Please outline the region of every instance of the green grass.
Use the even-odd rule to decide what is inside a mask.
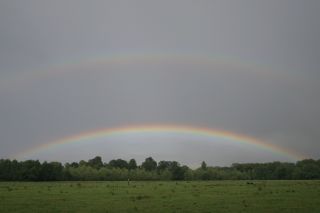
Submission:
[[[129,186],[126,182],[52,182],[34,183],[12,182],[0,182],[0,212],[74,212],[112,212],[116,213],[129,212],[144,212],[148,213],[159,212],[169,213],[178,212],[184,213],[235,212],[242,212],[263,213],[270,212],[292,213],[296,212],[307,213],[320,213],[320,181],[214,181],[192,182],[154,182],[131,182]]]

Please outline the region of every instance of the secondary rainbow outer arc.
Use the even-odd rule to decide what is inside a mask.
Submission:
[[[85,132],[69,137],[64,138],[59,140],[50,142],[30,149],[22,152],[15,156],[18,158],[21,158],[52,148],[62,145],[80,142],[82,141],[89,142],[96,139],[110,137],[114,136],[138,133],[171,133],[190,134],[198,136],[211,137],[227,139],[240,143],[247,144],[255,145],[261,148],[284,155],[294,160],[300,160],[306,157],[301,154],[296,152],[276,145],[264,142],[252,137],[226,131],[222,130],[212,129],[204,127],[199,127],[176,125],[145,125],[143,126],[130,126],[111,128],[102,129]]]
[[[3,79],[0,85],[4,85],[5,88],[16,87],[21,87],[24,83],[39,80],[52,76],[58,76],[69,72],[76,73],[77,68],[91,66],[111,64],[116,64],[137,63],[142,62],[147,63],[163,61],[181,62],[186,63],[212,66],[214,64],[223,64],[238,67],[245,67],[250,68],[251,72],[254,73],[265,76],[273,76],[276,78],[280,77],[284,79],[282,75],[284,73],[275,70],[266,65],[264,65],[248,61],[236,59],[237,58],[216,55],[193,53],[126,53],[118,54],[114,53],[100,56],[82,58],[52,65],[47,68],[22,73],[17,76],[7,79]],[[268,73],[260,72],[260,70],[268,70]]]

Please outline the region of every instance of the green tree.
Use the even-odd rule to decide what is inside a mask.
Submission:
[[[185,178],[185,174],[188,170],[189,168],[187,166],[183,166],[181,167],[178,162],[174,161],[172,161],[169,170],[172,174],[172,179],[175,180],[184,180]]]
[[[108,167],[115,168],[124,168],[128,169],[128,162],[124,160],[120,159],[115,159],[117,160],[111,160],[108,165],[110,166]]]
[[[159,172],[166,169],[169,169],[172,163],[171,161],[160,161],[158,164],[157,169]]]
[[[94,168],[99,169],[102,167],[103,167],[103,165],[102,158],[99,156],[94,157],[96,158],[91,159],[88,161],[88,165]]]
[[[131,170],[137,169],[137,164],[135,160],[136,159],[131,159],[128,164],[128,169]]]
[[[63,167],[61,163],[57,162],[49,162],[51,163],[44,162],[41,167],[40,176],[39,174],[39,179],[45,181],[51,181],[62,180],[63,176]]]
[[[20,174],[19,173],[21,180],[33,181],[37,181],[39,178],[39,177],[41,170],[41,165],[39,161],[28,160],[23,162],[19,165],[21,165]]]
[[[297,162],[296,167],[294,173],[294,177],[297,179],[316,179],[320,178],[320,167],[316,160],[310,159],[304,159],[306,160],[299,161]]]
[[[207,163],[206,165],[205,161],[202,161],[201,165],[201,169],[206,170],[207,168]]]
[[[149,158],[146,158],[144,162],[142,163],[141,167],[145,169],[147,171],[151,171],[156,170],[157,166],[157,162],[151,157],[147,157]]]
[[[79,166],[87,166],[88,164],[86,161],[82,160],[79,162]]]

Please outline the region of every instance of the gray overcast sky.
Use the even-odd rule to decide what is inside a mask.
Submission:
[[[277,0],[261,1],[256,0],[212,1],[166,1],[86,1],[2,0],[0,6],[0,158],[11,157],[24,150],[71,135],[100,128],[157,123],[190,125],[221,129],[255,137],[267,142],[295,150],[313,158],[320,158],[320,69],[320,1]],[[248,146],[230,145],[203,141],[191,142],[182,138],[175,140],[159,136],[154,138],[113,138],[114,142],[83,144],[76,144],[34,154],[33,159],[70,161],[90,158],[98,154],[106,161],[120,157],[127,159],[134,157],[140,161],[151,154],[157,159],[178,160],[191,166],[205,160],[212,165],[227,165],[234,162],[286,160],[283,156]],[[99,57],[103,63],[95,62]]]

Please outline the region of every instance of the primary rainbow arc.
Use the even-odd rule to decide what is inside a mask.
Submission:
[[[59,146],[67,144],[79,143],[82,142],[89,143],[94,140],[101,138],[109,138],[115,136],[120,136],[134,134],[155,134],[153,133],[162,134],[167,134],[171,133],[180,134],[187,134],[200,137],[204,137],[210,139],[226,139],[238,143],[252,145],[262,148],[266,150],[286,156],[293,160],[299,160],[305,158],[302,154],[286,148],[273,144],[264,142],[264,141],[248,136],[226,131],[222,130],[214,129],[203,127],[199,127],[180,125],[167,125],[157,124],[155,125],[141,125],[127,126],[112,128],[101,129],[85,132],[61,139],[40,145],[24,151],[20,153],[15,156],[17,158],[21,158],[35,154],[43,151],[52,149]]]

